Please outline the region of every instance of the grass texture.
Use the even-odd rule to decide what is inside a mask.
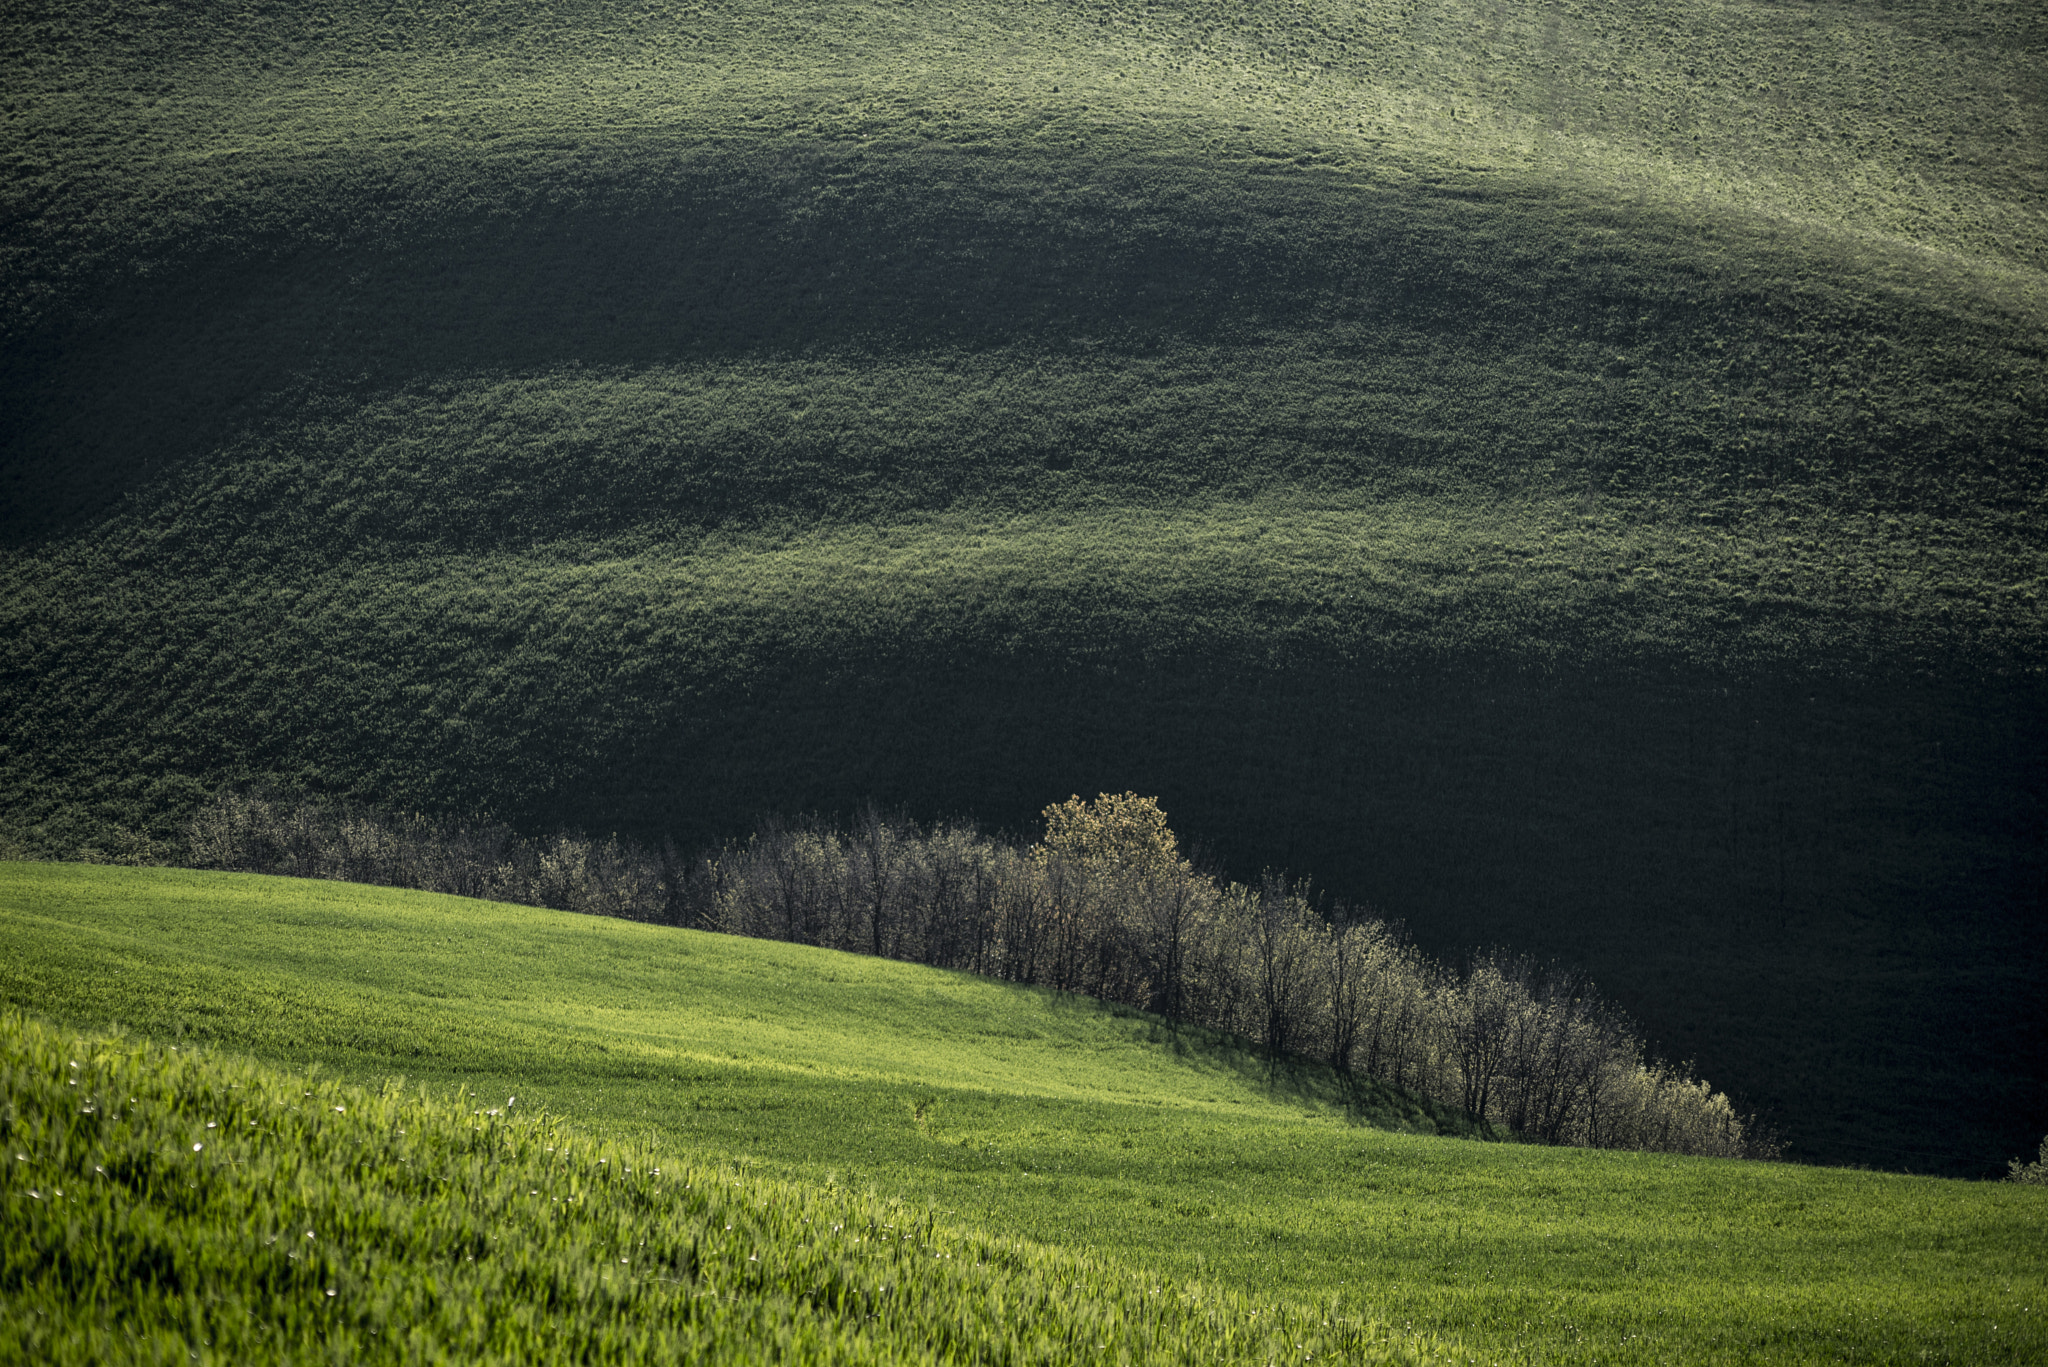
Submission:
[[[581,1138],[554,1119],[337,1085],[191,1049],[64,1035],[15,1015],[1,1022],[8,1246],[0,1276],[8,1355],[42,1362],[264,1361],[550,1363],[998,1363],[1271,1361],[1275,1355],[1361,1363],[1447,1361],[1442,1344],[1208,1289],[1185,1289],[1105,1263],[942,1225],[928,1214]]]
[[[2048,1342],[2048,1256],[2037,1189],[1857,1171],[1525,1146],[1440,1137],[1430,1115],[1379,1092],[1354,1109],[1326,1076],[1275,1076],[1215,1039],[1170,1036],[1159,1022],[1092,1003],[888,961],[425,894],[252,876],[14,864],[0,868],[0,1003],[79,1029],[122,1023],[138,1037],[226,1051],[374,1089],[400,1074],[438,1095],[457,1085],[573,1121],[580,1153],[633,1164],[800,1184],[804,1207],[896,1211],[882,1222],[1053,1246],[1107,1285],[1146,1285],[1143,1272],[1251,1298],[1444,1337],[1462,1360],[1536,1362],[2032,1362]]]
[[[1517,3],[807,3],[136,7],[8,0],[0,73],[0,839],[22,854],[118,856],[175,844],[178,819],[218,783],[263,778],[398,805],[710,843],[765,813],[882,803],[1018,826],[1068,792],[1145,791],[1239,877],[1282,864],[1404,920],[1439,955],[1491,941],[1579,961],[1674,1054],[1780,1116],[1795,1154],[1983,1174],[2048,1125],[2038,912],[2043,788],[2043,458],[2048,409],[2046,24],[2026,5]]]

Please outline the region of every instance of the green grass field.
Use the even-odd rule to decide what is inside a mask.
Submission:
[[[887,961],[433,895],[250,876],[15,864],[0,867],[0,1004],[78,1029],[120,1024],[139,1037],[237,1054],[371,1088],[400,1076],[441,1098],[463,1085],[490,1107],[544,1108],[586,1137],[650,1157],[797,1185],[775,1199],[890,1209],[963,1239],[1026,1240],[1083,1260],[1105,1286],[1146,1271],[1248,1297],[1443,1335],[1461,1360],[1533,1362],[2034,1362],[2048,1344],[2048,1241],[2039,1189],[1847,1170],[1525,1146],[1426,1134],[1441,1120],[1376,1089],[1353,1114],[1332,1081],[1307,1072],[1274,1077],[1220,1040],[1172,1038],[1158,1021],[1048,994]]]
[[[1448,1344],[1320,1310],[1274,1305],[946,1226],[925,1213],[585,1141],[552,1118],[319,1082],[182,1047],[66,1035],[11,1015],[0,1027],[0,1067],[7,1080],[5,1199],[11,1235],[0,1261],[1,1346],[22,1362],[263,1361],[605,1363],[1052,1363],[1097,1360],[1197,1363],[1287,1358],[1410,1363],[1451,1360]]]
[[[0,846],[26,856],[174,854],[180,817],[218,783],[263,778],[403,806],[706,842],[742,834],[760,813],[886,803],[1016,827],[1069,792],[1156,792],[1180,829],[1241,877],[1282,865],[1402,920],[1446,957],[1491,940],[1580,963],[1674,1055],[1777,1118],[1796,1156],[1983,1176],[2048,1129],[2042,947],[2044,441],[2048,428],[2047,23],[2027,4],[1245,3],[811,3],[132,7],[8,0],[0,60]]]

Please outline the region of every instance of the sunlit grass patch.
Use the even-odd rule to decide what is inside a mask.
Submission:
[[[2048,1346],[2041,1188],[1772,1163],[1463,1141],[1404,1131],[1400,1115],[1354,1115],[1326,1089],[1090,1001],[859,955],[466,899],[305,879],[16,863],[0,867],[0,1004],[82,1030],[122,1020],[134,1036],[179,1046],[148,1057],[185,1062],[193,1044],[371,1088],[339,1117],[287,1087],[239,1116],[347,1141],[372,1104],[401,1072],[443,1098],[460,1086],[488,1100],[452,1105],[440,1177],[504,1167],[506,1210],[566,1178],[545,1149],[530,1172],[499,1151],[461,1148],[540,1102],[573,1125],[572,1152],[670,1176],[670,1156],[730,1179],[744,1173],[802,1185],[812,1203],[903,1228],[906,1213],[944,1230],[1060,1248],[1089,1260],[1320,1310],[1336,1299],[1357,1317],[1448,1335],[1476,1358],[1591,1364],[1883,1361],[2035,1364]],[[163,1161],[191,1162],[189,1125],[223,1119],[220,1103],[187,1113],[154,1141]],[[393,1173],[387,1149],[339,1142],[343,1160]],[[617,1247],[652,1236],[613,1223],[573,1247]],[[51,1074],[6,1096],[73,1093]]]
[[[1447,1361],[1445,1345],[1425,1337],[1204,1289],[942,1222],[929,1211],[769,1180],[735,1167],[682,1162],[636,1146],[590,1141],[553,1117],[388,1087],[365,1091],[184,1047],[66,1034],[12,1013],[0,1020],[0,1085],[4,1085],[0,1354],[19,1361],[675,1362],[1269,1362],[1277,1355],[1355,1362]]]

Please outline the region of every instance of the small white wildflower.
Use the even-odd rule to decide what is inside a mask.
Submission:
[[[339,1106],[332,1107],[335,1113],[345,1113],[343,1107]]]
[[[202,1143],[195,1142],[192,1147],[194,1153],[202,1151],[203,1147]]]

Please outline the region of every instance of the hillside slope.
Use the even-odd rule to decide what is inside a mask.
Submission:
[[[69,854],[122,826],[160,840],[212,784],[259,776],[407,804],[701,841],[739,833],[759,812],[882,801],[1018,824],[1066,792],[1141,789],[1239,873],[1283,863],[1405,919],[1441,953],[1490,939],[1578,959],[1674,1053],[1780,1114],[1797,1154],[1988,1173],[2048,1124],[2037,900],[2042,882],[2042,574],[2048,25],[2008,5],[1041,4],[393,6],[380,11],[8,4],[0,316],[0,797],[18,848]]]
[[[1672,1155],[1554,1148],[1441,1138],[1418,1109],[1379,1129],[1318,1088],[1312,1068],[1290,1078],[1201,1035],[1175,1039],[1160,1020],[1053,993],[868,957],[422,893],[256,875],[0,864],[0,1005],[89,1029],[117,1021],[151,1041],[240,1053],[392,1094],[394,1073],[436,1095],[459,1083],[513,1117],[539,1107],[572,1125],[578,1146],[604,1140],[749,1179],[795,1179],[815,1206],[854,1200],[975,1239],[1030,1240],[1059,1250],[1112,1288],[1145,1271],[1274,1302],[1452,1336],[1459,1360],[1612,1363],[2038,1362],[2048,1333],[2037,1290],[2048,1267],[2039,1188]],[[433,1225],[462,1215],[460,1200],[421,1213]]]
[[[0,1346],[15,1361],[120,1363],[341,1358],[357,1363],[458,1359],[470,1363],[1038,1363],[1100,1355],[1161,1364],[1262,1361],[1297,1352],[1352,1363],[1450,1361],[1450,1347],[1368,1323],[1331,1323],[1328,1311],[1266,1305],[947,1226],[901,1209],[590,1141],[555,1118],[343,1087],[181,1047],[65,1035],[12,1013],[0,1022],[0,1077],[6,1078],[5,1142],[20,1153],[1,1171]]]

